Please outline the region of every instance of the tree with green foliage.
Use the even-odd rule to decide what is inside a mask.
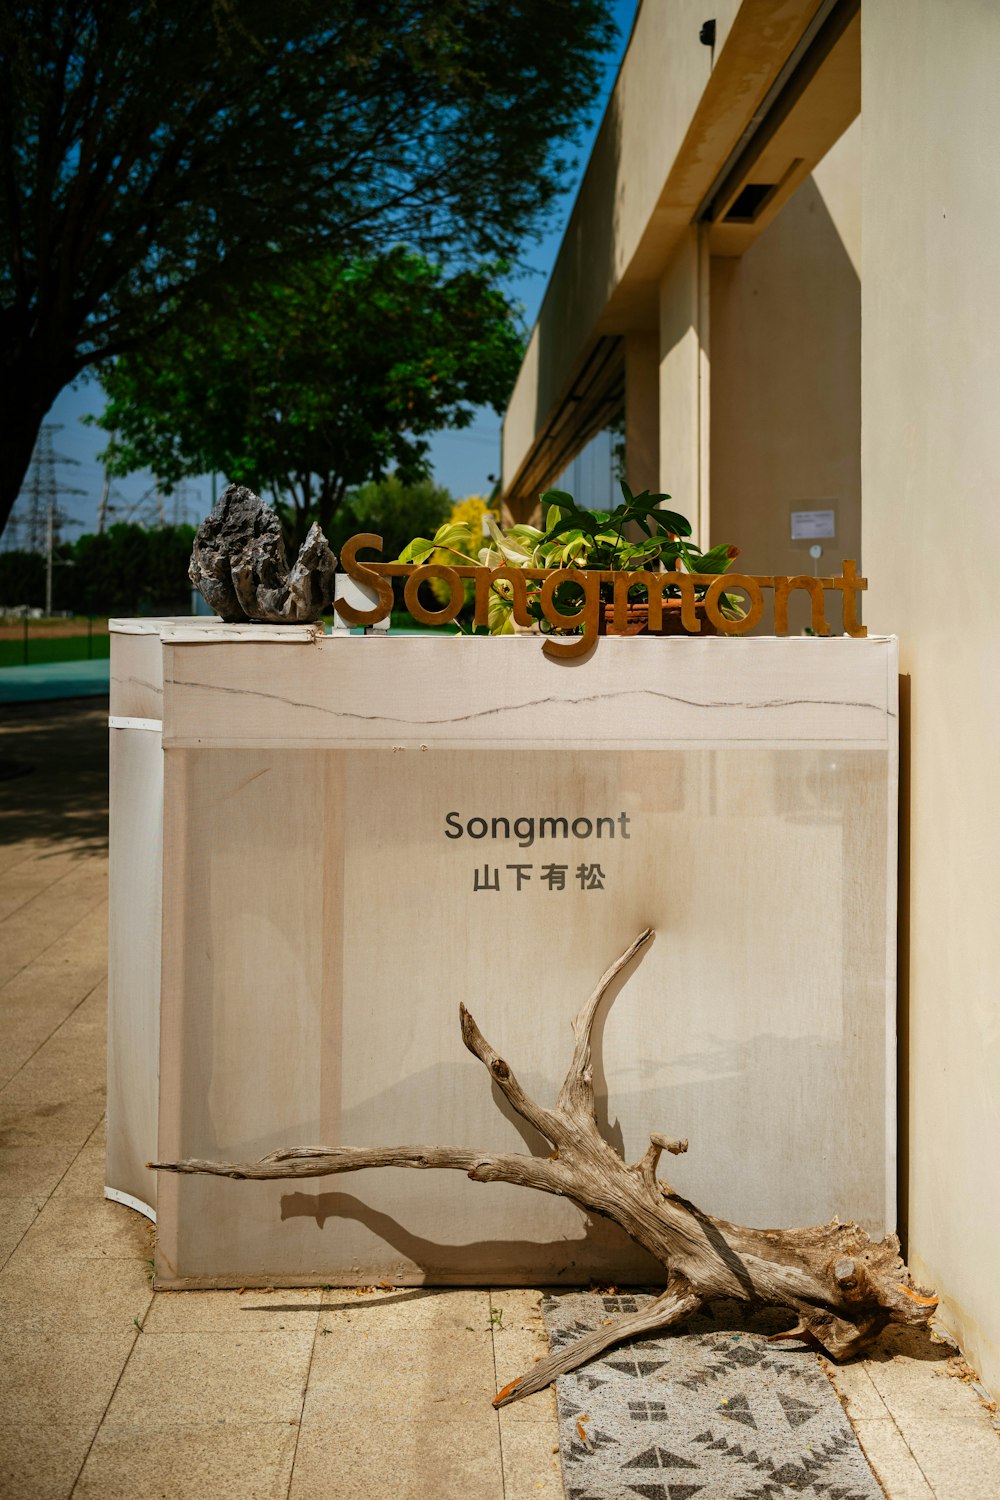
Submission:
[[[383,537],[383,560],[390,560],[396,557],[412,533],[413,526],[434,531],[446,520],[452,509],[452,498],[448,490],[426,479],[406,484],[397,472],[381,480],[365,483],[347,494],[330,530],[329,539],[334,551],[338,553],[347,539],[358,532],[369,532]]]
[[[62,388],[93,364],[142,347],[195,309],[210,318],[216,305],[263,278],[274,280],[319,253],[367,254],[405,243],[450,264],[512,256],[542,218],[564,177],[564,155],[597,88],[604,52],[615,34],[607,0],[180,0],[155,5],[126,0],[0,0],[0,514],[4,525],[28,466],[40,422]]]
[[[188,613],[191,590],[187,572],[195,532],[192,526],[168,526],[148,529],[133,523],[115,523],[102,534],[84,534],[66,549],[73,566],[67,570],[63,588],[64,606],[83,614],[135,615],[163,611]]]
[[[66,568],[61,591],[62,606],[83,614],[135,615],[157,611],[188,612],[191,588],[186,574],[194,536],[194,527],[182,526],[147,529],[135,523],[117,523],[101,534],[84,534],[64,550],[72,567]]]
[[[61,543],[54,553],[54,608],[89,615],[135,615],[156,612],[188,612],[191,589],[187,572],[195,532],[192,526],[167,526],[148,529],[134,523],[116,523],[102,534],[84,534],[74,541]],[[46,559],[38,552],[0,551],[0,605],[42,607],[45,600]]]
[[[464,427],[480,404],[502,410],[519,366],[523,344],[514,310],[485,269],[447,273],[417,253],[398,248],[381,256],[318,260],[218,299],[214,313],[207,307],[178,319],[158,341],[101,368],[108,403],[99,424],[114,434],[108,457],[115,474],[149,467],[168,485],[187,475],[216,471],[269,497],[282,515],[289,543],[298,545],[313,519],[328,533],[347,489],[393,470],[405,485],[427,476],[427,434],[446,426]]]

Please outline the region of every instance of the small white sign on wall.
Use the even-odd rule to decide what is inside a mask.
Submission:
[[[823,509],[791,510],[791,541],[805,541],[831,539],[836,537],[836,514],[833,508]]]

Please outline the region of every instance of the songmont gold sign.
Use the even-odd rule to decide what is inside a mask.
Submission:
[[[474,625],[487,626],[490,591],[500,585],[510,590],[515,625],[528,629],[538,622],[529,609],[529,583],[541,584],[531,595],[540,605],[540,613],[553,631],[577,633],[544,636],[544,653],[555,658],[575,658],[589,652],[599,636],[606,603],[610,602],[614,628],[624,627],[633,591],[642,587],[648,601],[650,632],[660,631],[665,609],[678,606],[683,633],[699,635],[704,619],[721,635],[743,635],[754,629],[765,616],[765,590],[773,591],[773,634],[788,635],[788,598],[797,589],[810,595],[811,632],[819,637],[831,633],[825,614],[825,596],[829,591],[842,595],[841,617],[845,635],[863,639],[868,633],[857,617],[857,594],[867,588],[867,579],[857,576],[856,561],[844,560],[839,577],[752,575],[732,572],[702,575],[678,570],[657,572],[571,568],[489,567],[462,565],[388,563],[357,558],[359,550],[382,551],[382,538],[374,533],[358,533],[347,540],[340,552],[340,568],[354,581],[377,596],[377,604],[363,610],[339,598],[333,607],[348,626],[371,626],[389,617],[393,606],[392,578],[403,578],[405,608],[417,623],[438,626],[453,622],[465,605],[465,579],[474,581]],[[422,584],[439,579],[450,594],[447,603],[430,609],[419,596]],[[575,584],[580,598],[579,608],[567,613],[556,601],[557,590],[564,584]],[[739,614],[722,610],[723,595],[742,594],[746,600]]]

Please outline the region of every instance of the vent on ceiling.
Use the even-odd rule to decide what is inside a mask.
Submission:
[[[777,184],[771,183],[750,183],[745,184],[724,216],[724,222],[734,223],[752,223],[766,202],[775,191]]]

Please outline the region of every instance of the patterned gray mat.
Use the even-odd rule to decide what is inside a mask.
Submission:
[[[644,1337],[619,1346],[557,1382],[561,1455],[567,1500],[691,1500],[767,1500],[792,1495],[810,1495],[832,1500],[883,1500],[883,1493],[871,1471],[836,1394],[813,1354],[799,1345],[770,1344],[762,1335],[787,1326],[788,1318],[766,1314],[748,1320],[734,1305],[718,1304],[708,1313],[697,1314],[679,1331]],[[542,1310],[551,1346],[557,1347],[610,1320],[647,1305],[651,1296],[568,1292],[544,1299]]]

